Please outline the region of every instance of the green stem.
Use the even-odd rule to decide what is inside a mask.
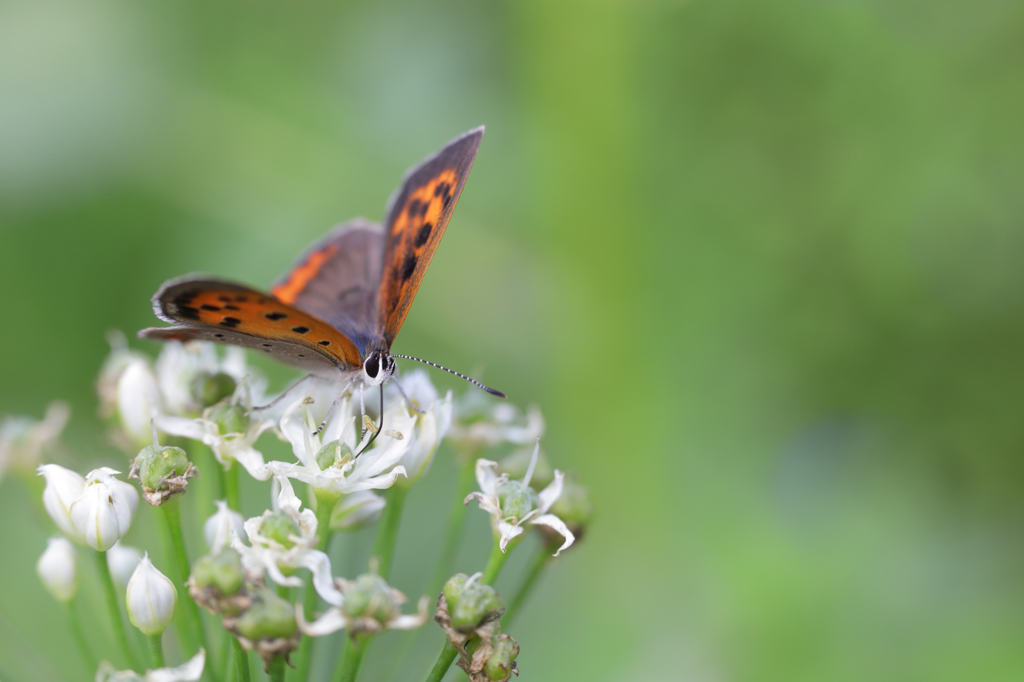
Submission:
[[[95,554],[98,572],[104,591],[109,613],[112,623],[115,638],[126,660],[132,668],[138,668],[138,664],[128,643],[114,584],[108,567],[106,553],[97,551]]]
[[[548,564],[551,557],[550,549],[545,544],[541,544],[537,549],[536,553],[532,559],[527,575],[520,587],[512,599],[510,604],[502,618],[502,626],[510,625],[535,585],[537,580]]]
[[[97,669],[97,662],[90,648],[82,630],[80,622],[76,608],[77,598],[74,598],[66,603],[69,624],[69,628],[76,643],[80,650],[81,656],[91,670]]]
[[[496,537],[493,542],[491,555],[482,577],[482,584],[488,585],[492,585],[497,576],[504,564],[509,554],[501,550],[499,539]]]
[[[438,658],[426,679],[427,682],[441,682],[453,663],[458,653],[454,646],[447,640]]]
[[[360,641],[354,641],[350,638],[346,638],[345,647],[334,676],[332,682],[355,682],[358,677],[370,639],[370,637],[360,638]]]
[[[378,574],[385,580],[389,580],[397,539],[398,531],[405,502],[409,489],[403,486],[396,485],[389,490],[386,504],[380,521],[371,556],[376,558],[378,562]]]
[[[271,682],[284,682],[285,678],[285,657],[279,656],[274,658],[269,665],[269,674]]]
[[[443,547],[430,583],[427,587],[427,592],[433,594],[440,591],[444,583],[451,574],[453,570],[456,555],[459,548],[465,522],[467,508],[464,502],[465,497],[472,491],[475,478],[475,457],[466,457],[460,465],[457,489],[449,515],[447,531]]]
[[[234,636],[230,636],[231,648],[233,652],[234,667],[235,673],[234,682],[250,682],[250,674],[248,654]]]
[[[181,526],[180,511],[181,495],[175,495],[159,506],[164,522],[164,527],[170,544],[172,579],[176,586],[182,588],[190,573],[190,565]],[[194,654],[204,644],[212,662],[212,654],[214,650],[210,643],[197,604],[187,595],[178,602],[183,605],[184,619],[174,619],[180,642],[188,651],[188,655]],[[212,664],[205,667],[204,675],[212,679],[217,679]]]
[[[446,641],[442,650],[427,678],[427,682],[440,682],[451,666],[455,659],[458,652],[450,642]],[[506,561],[508,554],[501,551],[499,539],[495,536],[491,554],[480,583],[487,585],[492,584]]]
[[[318,549],[326,553],[329,547],[333,532],[329,525],[332,512],[338,501],[327,495],[317,496],[317,504],[316,511],[318,523],[317,529],[319,534]],[[305,682],[309,674],[315,640],[311,637],[303,637],[300,642],[295,673],[292,678],[298,682]],[[306,579],[303,609],[307,621],[313,620],[318,602],[318,596],[312,584],[312,573]]]
[[[164,668],[164,660],[162,642],[162,633],[160,634],[147,636],[147,641],[152,667],[154,669]]]
[[[240,511],[239,476],[239,466],[237,462],[232,462],[229,468],[223,472],[222,478],[224,499],[227,501],[228,507],[235,511]]]

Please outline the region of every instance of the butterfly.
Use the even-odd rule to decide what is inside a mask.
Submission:
[[[339,376],[348,383],[342,393],[361,380],[361,387],[381,386],[395,375],[395,357],[420,361],[456,375],[503,399],[506,395],[457,372],[411,356],[391,354],[391,349],[444,233],[477,154],[484,130],[481,126],[450,141],[444,148],[407,172],[401,184],[386,205],[384,226],[359,218],[340,225],[300,257],[294,268],[267,292],[232,282],[192,274],[165,282],[151,299],[155,316],[175,326],[140,330],[139,338],[178,341],[205,340],[251,348],[318,376]]]

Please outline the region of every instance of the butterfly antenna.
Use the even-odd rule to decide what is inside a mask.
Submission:
[[[380,384],[380,423],[377,429],[366,444],[355,456],[356,459],[367,450],[382,430],[384,417],[384,407],[383,384]]]
[[[507,398],[506,394],[495,389],[489,387],[465,375],[432,362],[412,356],[396,354],[392,353],[391,356],[394,357],[412,360],[420,362],[442,370],[459,377],[487,392],[501,398]]]

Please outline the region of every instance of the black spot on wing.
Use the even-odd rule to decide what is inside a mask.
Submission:
[[[225,309],[229,310],[238,311],[241,309],[236,306],[232,305],[225,305],[224,308]]]
[[[404,283],[406,281],[411,277],[415,269],[417,262],[417,258],[414,254],[409,253],[404,258],[399,275],[400,281]]]
[[[325,346],[329,346],[331,342],[328,340],[322,340],[317,343],[320,345]]]
[[[407,211],[410,218],[415,218],[420,210],[421,204],[420,199],[413,199],[409,204]]]
[[[199,310],[195,307],[179,305],[177,308],[178,315],[182,318],[199,321]]]
[[[290,330],[292,331],[299,334],[304,334],[308,332],[309,330],[310,329],[304,326],[296,326],[298,327],[294,327]]]
[[[427,222],[421,226],[416,235],[414,242],[415,247],[418,248],[422,247],[428,240],[433,227],[431,223]]]
[[[220,307],[207,304],[204,304],[200,306],[202,310],[211,311],[220,311],[221,309]]]
[[[237,318],[231,317],[224,317],[220,324],[225,327],[233,329],[242,321]]]
[[[288,316],[287,314],[275,311],[264,314],[266,318],[275,321],[287,318]]]

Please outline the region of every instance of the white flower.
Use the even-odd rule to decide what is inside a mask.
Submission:
[[[40,557],[36,567],[38,575],[46,588],[54,598],[61,602],[70,601],[76,594],[78,587],[78,570],[76,553],[71,543],[63,537],[56,536],[49,538],[47,548]]]
[[[194,657],[182,665],[174,668],[161,668],[153,670],[147,670],[144,675],[140,675],[131,670],[117,671],[106,661],[101,663],[93,682],[196,682],[202,675],[205,663],[205,650],[201,649]]]
[[[59,441],[60,435],[70,415],[70,408],[65,402],[55,401],[48,406],[45,417],[40,422],[27,417],[15,416],[4,417],[0,424],[0,480],[7,469],[28,472],[36,468],[43,452],[54,447]]]
[[[317,637],[330,634],[344,628],[353,636],[360,634],[376,634],[386,629],[407,630],[422,626],[427,620],[428,597],[421,597],[416,614],[401,614],[400,607],[407,599],[401,592],[389,586],[385,580],[374,573],[361,575],[355,580],[336,579],[344,598],[343,603],[328,610],[323,616],[312,623],[306,622],[301,606],[296,608],[296,620],[300,630],[308,636]]]
[[[548,526],[565,538],[565,542],[555,553],[555,557],[574,542],[575,538],[564,522],[553,514],[548,513],[551,507],[561,494],[563,481],[563,473],[555,469],[553,482],[538,494],[529,485],[539,451],[538,439],[531,464],[522,482],[508,480],[507,474],[496,475],[497,463],[483,459],[476,461],[476,477],[481,491],[468,494],[465,503],[475,499],[479,502],[479,507],[491,515],[492,528],[498,537],[501,550],[505,552],[510,541],[525,532],[523,526],[536,524]]]
[[[218,511],[207,519],[204,525],[204,536],[211,553],[215,554],[230,544],[232,531],[240,537],[243,541],[247,539],[244,527],[244,520],[241,514],[229,508],[225,501],[218,500],[213,503],[218,507]]]
[[[280,490],[274,499],[273,510],[267,510],[261,516],[248,519],[244,524],[244,529],[252,546],[246,546],[236,534],[232,533],[231,547],[238,551],[247,569],[267,572],[276,584],[296,588],[304,583],[301,579],[292,574],[300,568],[307,568],[313,575],[313,585],[319,595],[330,604],[341,605],[341,593],[335,588],[331,572],[330,558],[323,552],[315,549],[318,542],[316,514],[310,509],[301,510],[301,502],[295,494],[289,478],[279,476],[274,479]]]
[[[385,410],[384,421],[385,432],[391,428],[391,424],[402,417],[413,417],[415,426],[410,433],[404,434],[410,441],[400,462],[407,472],[407,478],[400,485],[410,486],[421,478],[429,468],[439,443],[447,433],[452,421],[453,404],[451,390],[439,401],[437,391],[430,381],[428,373],[422,370],[416,370],[402,378],[402,386],[413,405],[409,406],[396,390],[391,407]]]
[[[474,453],[481,449],[493,447],[504,442],[523,444],[534,442],[543,435],[545,424],[539,408],[531,405],[524,416],[516,406],[503,401],[494,401],[479,391],[471,390],[462,395],[455,405],[454,418],[448,437],[457,443],[462,450]]]
[[[397,412],[385,418],[384,430],[369,449],[355,457],[349,455],[356,449],[356,427],[351,396],[344,396],[319,436],[311,435],[318,427],[309,410],[307,399],[303,398],[290,405],[282,417],[280,430],[291,444],[298,463],[271,462],[268,466],[276,476],[285,476],[308,484],[321,494],[341,495],[369,489],[384,489],[393,485],[398,476],[407,474],[405,468],[398,464],[412,441],[415,419],[407,413]],[[327,444],[347,453],[321,470],[316,457]]]
[[[129,529],[138,506],[139,498],[138,493],[133,486],[112,477],[120,472],[104,467],[92,471],[87,474],[81,495],[71,503],[68,511],[75,539],[88,545],[99,551],[105,551],[126,534]]]
[[[385,506],[385,499],[369,490],[357,492],[342,496],[333,509],[330,520],[330,529],[337,531],[352,531],[367,527],[379,519]]]
[[[153,419],[161,410],[162,404],[159,388],[155,377],[147,361],[132,356],[128,360],[118,380],[116,392],[116,411],[122,430],[132,446],[138,449],[150,443],[152,438],[151,424]]]
[[[77,473],[55,464],[43,464],[38,469],[39,475],[45,476],[46,486],[43,493],[43,502],[45,508],[57,526],[65,535],[77,540],[78,536],[71,521],[70,508],[73,502],[81,496],[85,486],[85,479]]]
[[[156,416],[155,423],[160,430],[166,433],[201,441],[212,449],[218,461],[227,469],[236,460],[252,476],[258,480],[267,480],[271,474],[264,462],[262,454],[253,447],[260,435],[275,425],[272,421],[264,420],[261,413],[252,411],[252,399],[247,380],[243,379],[238,385],[230,402],[217,404],[205,410],[202,417],[193,419],[162,414]]]
[[[143,554],[139,549],[116,542],[106,553],[107,563],[114,580],[122,589],[126,587],[132,575],[142,559]]]
[[[147,553],[142,559],[131,576],[126,589],[126,608],[132,624],[145,634],[151,636],[161,634],[172,621],[177,601],[177,591],[172,581],[156,568],[149,559]]]

